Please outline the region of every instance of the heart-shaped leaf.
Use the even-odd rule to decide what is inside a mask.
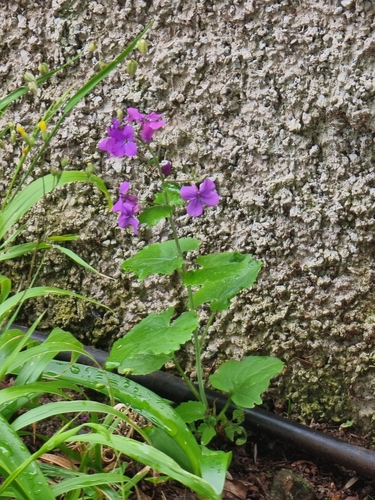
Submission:
[[[251,408],[256,404],[262,404],[261,395],[267,389],[271,378],[281,372],[284,365],[282,361],[275,357],[259,356],[249,356],[240,361],[231,360],[221,365],[216,373],[210,376],[209,379],[213,387],[229,394],[233,402],[240,407]]]

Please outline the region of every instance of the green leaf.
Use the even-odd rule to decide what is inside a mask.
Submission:
[[[55,327],[44,342],[19,353],[14,361],[9,366],[9,372],[14,373],[15,368],[23,366],[14,384],[19,386],[31,383],[39,379],[48,363],[60,352],[72,352],[72,357],[73,361],[77,358],[79,354],[84,355],[88,355],[82,345],[71,333]]]
[[[249,356],[240,361],[231,360],[221,365],[216,373],[210,376],[209,379],[213,387],[229,394],[233,402],[240,407],[251,408],[256,404],[262,404],[261,394],[268,389],[269,383],[271,378],[281,372],[284,365],[282,361],[275,357],[259,356]]]
[[[52,361],[43,375],[54,379],[57,377],[104,394],[108,395],[125,404],[130,406],[141,415],[157,426],[161,428],[174,439],[188,457],[194,473],[200,474],[200,449],[192,433],[171,406],[167,404],[165,400],[146,388],[134,382],[119,375],[95,368],[76,364],[72,368],[67,362]]]
[[[13,259],[31,252],[37,251],[43,249],[49,249],[53,245],[42,242],[31,242],[28,243],[17,245],[5,249],[0,252],[0,261],[3,261]]]
[[[226,453],[222,451],[216,451],[208,449],[204,446],[201,446],[202,453],[201,464],[202,478],[210,484],[214,489],[216,493],[220,494],[223,490],[226,477],[226,473],[229,467],[232,457],[232,452]]]
[[[216,491],[207,481],[186,471],[177,464],[174,460],[164,453],[143,443],[121,436],[111,435],[107,438],[100,434],[92,434],[70,436],[65,440],[69,442],[78,442],[98,444],[105,446],[109,446],[131,458],[151,467],[156,470],[185,485],[203,497],[212,500],[220,500],[220,492]]]
[[[64,171],[58,179],[52,174],[47,175],[34,181],[27,186],[12,199],[0,213],[0,239],[3,238],[7,231],[32,207],[46,194],[58,187],[67,183],[74,182],[90,182],[94,184],[103,192],[107,199],[109,208],[113,205],[109,194],[103,182],[100,178],[93,175],[89,175],[85,172],[75,171]]]
[[[17,469],[27,460],[30,458],[30,454],[24,444],[8,422],[3,417],[0,412],[0,427],[1,443],[0,466],[0,475],[5,479]],[[12,483],[8,486],[14,493],[17,500],[35,500],[35,494],[46,500],[54,500],[55,498],[48,484],[46,479],[40,470],[36,462],[31,462],[22,472],[17,475]]]
[[[126,363],[124,365],[124,360],[133,358],[141,354],[146,354],[151,353],[156,355],[163,354],[169,355],[190,339],[192,332],[199,326],[197,315],[194,311],[185,312],[170,325],[171,318],[175,310],[171,306],[168,310],[161,313],[152,313],[134,327],[122,338],[115,342],[107,359],[105,364],[108,369],[118,368],[118,371],[127,370]]]
[[[80,239],[80,236],[76,234],[67,234],[65,235],[56,235],[47,237],[47,241],[51,241],[54,242],[56,241],[60,242],[71,241],[75,241]]]
[[[3,275],[0,275],[0,304],[4,302],[7,298],[10,292],[11,288],[11,280],[7,277]]]
[[[152,373],[158,370],[168,361],[173,357],[173,354],[163,354],[143,353],[133,357],[124,359],[121,365],[121,373],[125,374],[138,375],[143,375],[147,374]]]
[[[156,194],[154,202],[155,205],[164,205],[168,200],[168,205],[175,207],[181,206],[186,202],[181,198],[180,191],[180,186],[176,183],[163,183],[163,187],[162,192]]]
[[[7,407],[14,401],[17,405],[20,398],[25,398],[26,402],[38,395],[45,393],[57,394],[61,396],[66,397],[62,389],[68,389],[78,391],[78,387],[70,383],[63,380],[52,382],[35,382],[28,384],[25,386],[13,386],[5,388],[0,391],[0,411]]]
[[[147,224],[149,226],[154,226],[158,224],[161,220],[166,218],[170,216],[172,212],[173,208],[167,205],[157,206],[151,207],[145,210],[140,214],[139,218],[139,222]]]
[[[152,445],[159,450],[166,454],[174,460],[184,469],[190,472],[192,472],[190,464],[185,454],[177,444],[172,437],[171,437],[163,430],[157,427],[151,426],[153,427],[147,427],[144,429]]]
[[[186,423],[191,423],[200,420],[204,419],[206,411],[206,406],[202,403],[198,401],[188,401],[190,402],[185,402],[176,407],[175,410]]]
[[[120,267],[126,271],[132,271],[140,280],[144,280],[148,276],[152,274],[160,274],[171,275],[177,269],[181,268],[185,261],[180,256],[174,239],[166,242],[153,244],[146,247],[140,251],[133,257],[125,261]],[[185,252],[197,249],[199,246],[199,240],[192,238],[181,238],[179,242],[182,252]]]
[[[107,277],[98,271],[86,262],[74,252],[71,250],[67,248],[63,247],[59,245],[53,244],[52,246],[60,251],[66,255],[79,265],[90,271],[100,275],[100,276]]]
[[[204,423],[200,424],[198,428],[198,430],[201,434],[201,443],[202,445],[206,445],[216,436],[216,432],[215,427],[210,424],[204,422]]]
[[[66,290],[53,287],[47,287],[43,286],[41,287],[34,287],[18,293],[12,296],[3,302],[0,306],[0,319],[7,315],[10,311],[20,303],[28,299],[48,295],[58,295],[67,296],[84,300],[95,304],[99,306],[108,308],[107,306],[94,300],[81,295],[70,292]]]
[[[198,257],[196,262],[202,269],[186,272],[183,278],[184,284],[191,286],[203,285],[201,289],[194,293],[193,300],[195,308],[206,302],[211,302],[210,307],[212,311],[221,311],[229,308],[231,299],[240,291],[246,288],[250,288],[255,281],[263,264],[253,259],[251,255],[237,252],[226,252],[226,253],[206,255]]]

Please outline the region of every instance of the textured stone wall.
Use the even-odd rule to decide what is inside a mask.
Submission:
[[[152,18],[156,21],[148,36],[150,49],[146,58],[139,57],[139,71],[134,79],[128,78],[123,65],[78,106],[55,139],[52,150],[37,169],[34,176],[47,172],[64,156],[71,158],[70,168],[82,169],[92,160],[116,200],[118,186],[123,179],[131,180],[135,192],[142,186],[143,199],[148,199],[157,187],[155,175],[146,175],[141,160],[103,160],[96,147],[117,108],[137,107],[146,112],[163,112],[167,120],[164,154],[178,171],[178,180],[208,176],[218,181],[223,202],[199,220],[189,219],[182,211],[178,218],[182,235],[196,235],[202,239],[202,253],[233,249],[252,253],[266,264],[257,285],[234,301],[232,308],[216,320],[210,330],[210,344],[204,352],[208,370],[222,357],[239,357],[250,353],[279,355],[286,363],[286,372],[274,385],[272,395],[276,404],[290,402],[292,413],[301,417],[340,421],[350,418],[368,426],[375,408],[374,241],[375,171],[374,165],[375,27],[375,4],[366,0],[325,0],[179,1],[153,0],[39,1],[8,2],[0,7],[1,52],[0,69],[1,88],[4,94],[22,84],[24,70],[35,71],[41,60],[53,67],[67,61],[89,42],[97,43],[99,50],[82,58],[41,88],[37,98],[29,95],[8,110],[2,122],[10,121],[31,127],[46,107],[42,100],[54,99],[72,84],[82,83],[97,70],[99,57],[108,63]],[[56,253],[49,253],[38,282],[64,286],[102,301],[114,308],[114,314],[75,301],[41,300],[26,310],[30,321],[48,304],[49,310],[44,325],[68,327],[82,340],[105,348],[151,310],[161,310],[178,299],[173,291],[168,293],[168,279],[151,278],[141,285],[121,273],[117,265],[147,243],[169,238],[167,226],[141,231],[139,238],[116,227],[116,215],[107,213],[103,197],[89,185],[63,187],[38,206],[28,220],[24,241],[51,234],[80,233],[81,240],[70,247],[102,272],[116,278],[111,281],[84,272]],[[0,188],[8,185],[20,144],[0,152]],[[30,266],[28,260],[11,265],[5,270],[17,282]]]

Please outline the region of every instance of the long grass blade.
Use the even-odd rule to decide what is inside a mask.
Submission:
[[[39,287],[33,287],[21,292],[19,292],[6,300],[0,305],[0,320],[4,317],[8,315],[10,311],[20,303],[31,298],[39,297],[47,295],[58,295],[76,298],[95,304],[95,305],[109,309],[107,306],[95,300],[66,290],[53,287],[41,286]]]
[[[1,474],[5,479],[23,464],[27,460],[30,458],[30,454],[17,434],[7,421],[0,415],[0,431],[1,441],[0,468]],[[43,474],[40,470],[36,462],[31,462],[23,471],[16,475],[13,483],[7,488],[14,491],[16,500],[34,500],[38,497],[44,500],[54,500],[55,496],[52,492]]]
[[[0,214],[0,239],[3,238],[7,231],[32,207],[46,194],[58,187],[71,182],[90,182],[96,185],[99,190],[103,192],[107,199],[108,207],[111,208],[112,202],[109,194],[102,180],[98,177],[79,171],[67,171],[62,173],[59,178],[51,174],[45,176],[36,180],[30,184],[20,192],[5,207]]]

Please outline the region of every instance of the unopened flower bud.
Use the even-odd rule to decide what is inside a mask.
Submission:
[[[171,163],[172,162],[168,161],[161,166],[161,170],[164,176],[167,176],[171,174],[172,168]]]
[[[34,82],[35,80],[35,76],[30,72],[25,72],[24,76],[23,77],[26,82]]]
[[[23,127],[19,124],[18,124],[16,128],[17,131],[23,138],[27,136],[27,134]]]
[[[44,141],[46,141],[48,137],[47,129],[47,125],[45,121],[43,120],[38,123],[38,124],[40,131],[41,129],[41,134]]]
[[[135,75],[138,67],[138,63],[134,59],[127,61],[127,66],[126,66],[128,74],[132,77]]]
[[[100,62],[98,62],[100,70],[104,69],[107,65],[104,61],[100,60],[98,61]]]
[[[35,80],[30,82],[29,81],[28,86],[29,90],[32,94],[36,96],[37,94],[37,90],[38,90],[36,81]]]
[[[51,167],[50,171],[53,176],[60,178],[62,173],[60,169],[56,167]]]
[[[22,149],[22,155],[25,156],[26,156],[27,152],[28,154],[29,148],[28,146]]]
[[[10,135],[11,144],[14,145],[16,143],[17,135],[16,137],[16,132],[13,128],[13,130],[11,130]]]
[[[0,140],[0,148],[5,149],[6,147],[5,143],[1,138]]]
[[[96,49],[96,45],[92,42],[90,42],[88,46],[89,53],[90,52],[94,52]]]
[[[117,119],[121,122],[122,118],[123,120],[124,115],[123,110],[119,108],[119,109],[116,110]]]
[[[62,158],[60,162],[61,167],[64,168],[69,164],[69,159],[67,158]]]
[[[35,139],[29,136],[24,129],[19,123],[16,128],[17,132],[21,135],[22,139],[30,146],[33,146],[35,142]]]
[[[88,161],[87,166],[85,170],[87,174],[88,178],[89,180],[94,171],[94,167],[92,163]]]
[[[41,63],[38,67],[38,69],[41,75],[45,75],[46,74],[50,71],[47,63]]]
[[[146,40],[144,39],[142,39],[138,41],[136,46],[139,51],[140,51],[142,55],[146,55],[147,53],[148,45]]]

